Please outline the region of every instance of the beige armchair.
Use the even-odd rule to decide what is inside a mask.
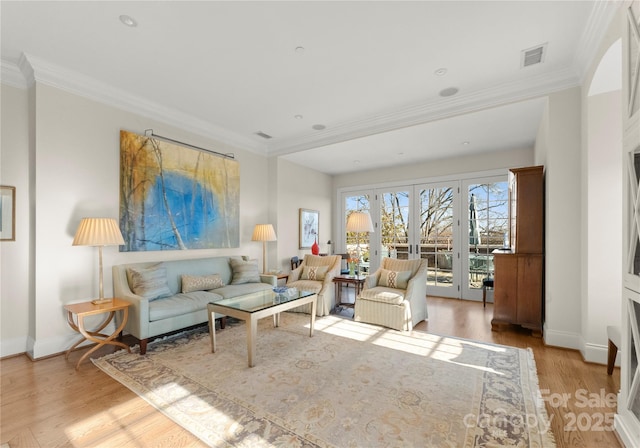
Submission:
[[[389,258],[382,258],[381,267],[373,274],[367,277],[362,291],[356,299],[354,310],[354,320],[388,327],[398,330],[412,330],[414,325],[428,318],[426,295],[427,269],[427,261],[419,259],[411,260],[401,260]]]
[[[305,255],[304,259],[298,268],[294,269],[289,276],[287,287],[295,287],[299,290],[313,291],[318,294],[318,298],[316,310],[316,315],[321,316],[328,315],[335,306],[335,288],[332,281],[335,276],[340,274],[340,268],[341,256],[327,256]],[[307,305],[297,308],[291,311],[295,311],[311,313],[311,305]]]

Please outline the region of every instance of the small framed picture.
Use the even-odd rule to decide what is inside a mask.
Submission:
[[[15,241],[15,187],[7,186],[0,186],[0,241]]]
[[[300,208],[299,211],[299,249],[310,249],[314,242],[318,241],[319,227],[319,211]]]

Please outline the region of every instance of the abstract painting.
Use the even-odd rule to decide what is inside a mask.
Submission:
[[[230,158],[145,136],[125,131],[120,131],[120,227],[126,242],[121,251],[184,250],[193,249],[232,248],[239,247],[239,194],[240,188],[239,163]]]

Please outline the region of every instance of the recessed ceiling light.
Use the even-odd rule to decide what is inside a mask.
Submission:
[[[436,70],[435,70],[434,74],[438,76],[442,76],[446,74],[447,73],[447,69],[445,68],[440,68]]]
[[[303,116],[299,114],[298,114],[294,116],[295,119],[300,120],[304,117]]]
[[[305,52],[305,48],[301,46],[299,46],[295,48],[295,53],[300,55],[304,53]]]
[[[316,124],[312,126],[312,129],[317,130],[323,130],[327,127],[324,125],[320,124]]]
[[[119,20],[125,25],[129,27],[136,27],[137,25],[137,21],[133,18],[131,16],[125,15],[119,15]]]
[[[466,146],[470,145],[470,142],[468,141],[464,141],[463,140],[462,145]]]
[[[443,97],[447,97],[452,96],[458,93],[459,89],[455,87],[450,87],[444,89],[439,92],[439,95]]]
[[[360,164],[360,160],[354,160],[353,163],[356,164]]]
[[[404,152],[399,152],[396,154],[400,157],[403,157],[404,156]]]

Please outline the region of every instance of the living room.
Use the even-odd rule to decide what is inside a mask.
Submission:
[[[161,253],[145,252],[124,253],[108,247],[104,253],[106,293],[111,293],[111,266],[128,262],[244,254],[261,260],[261,245],[250,240],[254,224],[270,221],[277,230],[278,241],[269,245],[268,266],[286,270],[290,256],[308,253],[298,248],[298,209],[305,208],[319,210],[321,243],[341,239],[339,192],[373,184],[450,177],[540,164],[546,166],[546,320],[543,339],[549,345],[579,350],[586,360],[605,364],[607,351],[606,325],[620,325],[622,304],[620,284],[622,235],[615,233],[603,244],[597,233],[610,226],[622,228],[622,151],[613,134],[595,144],[590,135],[599,119],[604,129],[619,120],[620,89],[589,97],[590,87],[603,57],[622,35],[623,9],[606,10],[604,24],[579,83],[549,92],[534,146],[410,163],[331,175],[289,160],[284,153],[277,155],[260,154],[221,128],[203,134],[201,125],[179,110],[141,103],[106,84],[100,83],[46,60],[45,55],[29,54],[18,60],[2,61],[2,185],[16,186],[16,241],[2,243],[1,357],[27,352],[35,360],[65,351],[76,337],[65,321],[63,305],[93,297],[97,288],[97,262],[94,250],[70,246],[79,220],[86,216],[119,217],[119,130],[124,129],[139,133],[152,128],[157,134],[223,153],[233,153],[240,164],[240,248]],[[188,88],[189,80],[184,80],[180,89]],[[93,90],[78,90],[79,83]]]

